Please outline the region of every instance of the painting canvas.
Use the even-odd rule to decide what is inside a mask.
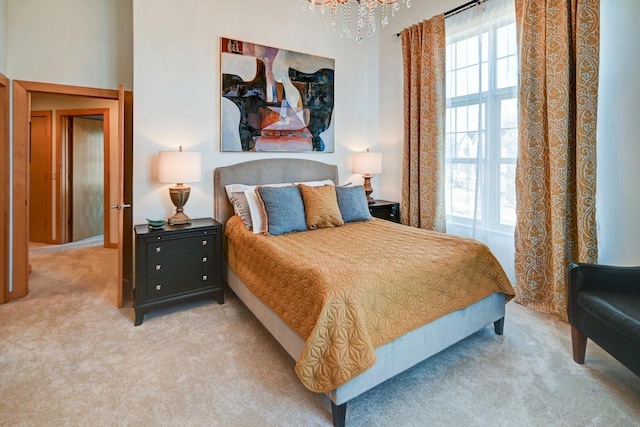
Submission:
[[[334,152],[334,128],[333,121],[334,99],[334,80],[335,60],[226,38],[222,38],[221,55],[221,151],[265,152]]]

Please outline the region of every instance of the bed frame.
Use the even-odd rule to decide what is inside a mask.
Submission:
[[[345,426],[347,402],[372,388],[493,323],[496,334],[501,335],[503,331],[505,310],[505,296],[501,293],[495,293],[468,307],[452,313],[408,333],[391,342],[376,349],[377,362],[373,367],[341,386],[327,393],[331,401],[333,425],[337,427]],[[214,172],[214,218],[223,224],[234,214],[233,208],[227,198],[224,185],[241,184],[254,185],[331,179],[338,184],[338,170],[336,166],[310,160],[277,158],[251,161],[218,168]],[[267,306],[252,294],[225,262],[225,278],[230,288],[292,357],[297,361],[305,342],[292,330]]]

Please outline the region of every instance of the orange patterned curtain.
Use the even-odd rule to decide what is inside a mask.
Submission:
[[[519,100],[520,104],[518,154],[516,177],[517,205],[516,248],[516,289],[518,301],[529,307],[556,314],[566,320],[566,291],[567,267],[570,262],[597,262],[597,243],[595,209],[596,183],[596,129],[599,51],[599,0],[516,0],[516,15],[520,61]]]
[[[405,140],[403,154],[402,193],[402,223],[412,226],[445,232],[444,183],[444,159],[446,98],[445,87],[445,26],[444,15],[439,15],[428,20],[412,26],[402,31],[402,43],[404,74],[404,130]]]

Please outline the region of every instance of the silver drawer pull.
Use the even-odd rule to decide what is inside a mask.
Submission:
[[[155,266],[155,270],[157,271],[161,270],[161,264],[159,264]]]
[[[156,253],[160,253],[161,251],[161,247],[156,247],[155,251]]]
[[[203,282],[204,281],[208,280],[208,276],[207,275],[203,275],[202,278]]]
[[[202,242],[202,246],[207,246],[207,240],[203,240]]]
[[[203,257],[202,260],[203,263],[207,262],[208,258],[207,257]]]
[[[159,284],[155,286],[155,290],[158,291],[160,291],[162,287],[162,286],[163,285]]]

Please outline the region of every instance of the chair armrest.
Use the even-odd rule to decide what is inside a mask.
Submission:
[[[568,302],[567,306],[570,323],[575,326],[575,322],[577,318],[577,294],[579,290],[595,289],[612,291],[617,292],[627,292],[635,294],[640,294],[640,267],[624,267],[595,264],[575,263],[569,264],[569,274],[567,286],[567,298]]]

